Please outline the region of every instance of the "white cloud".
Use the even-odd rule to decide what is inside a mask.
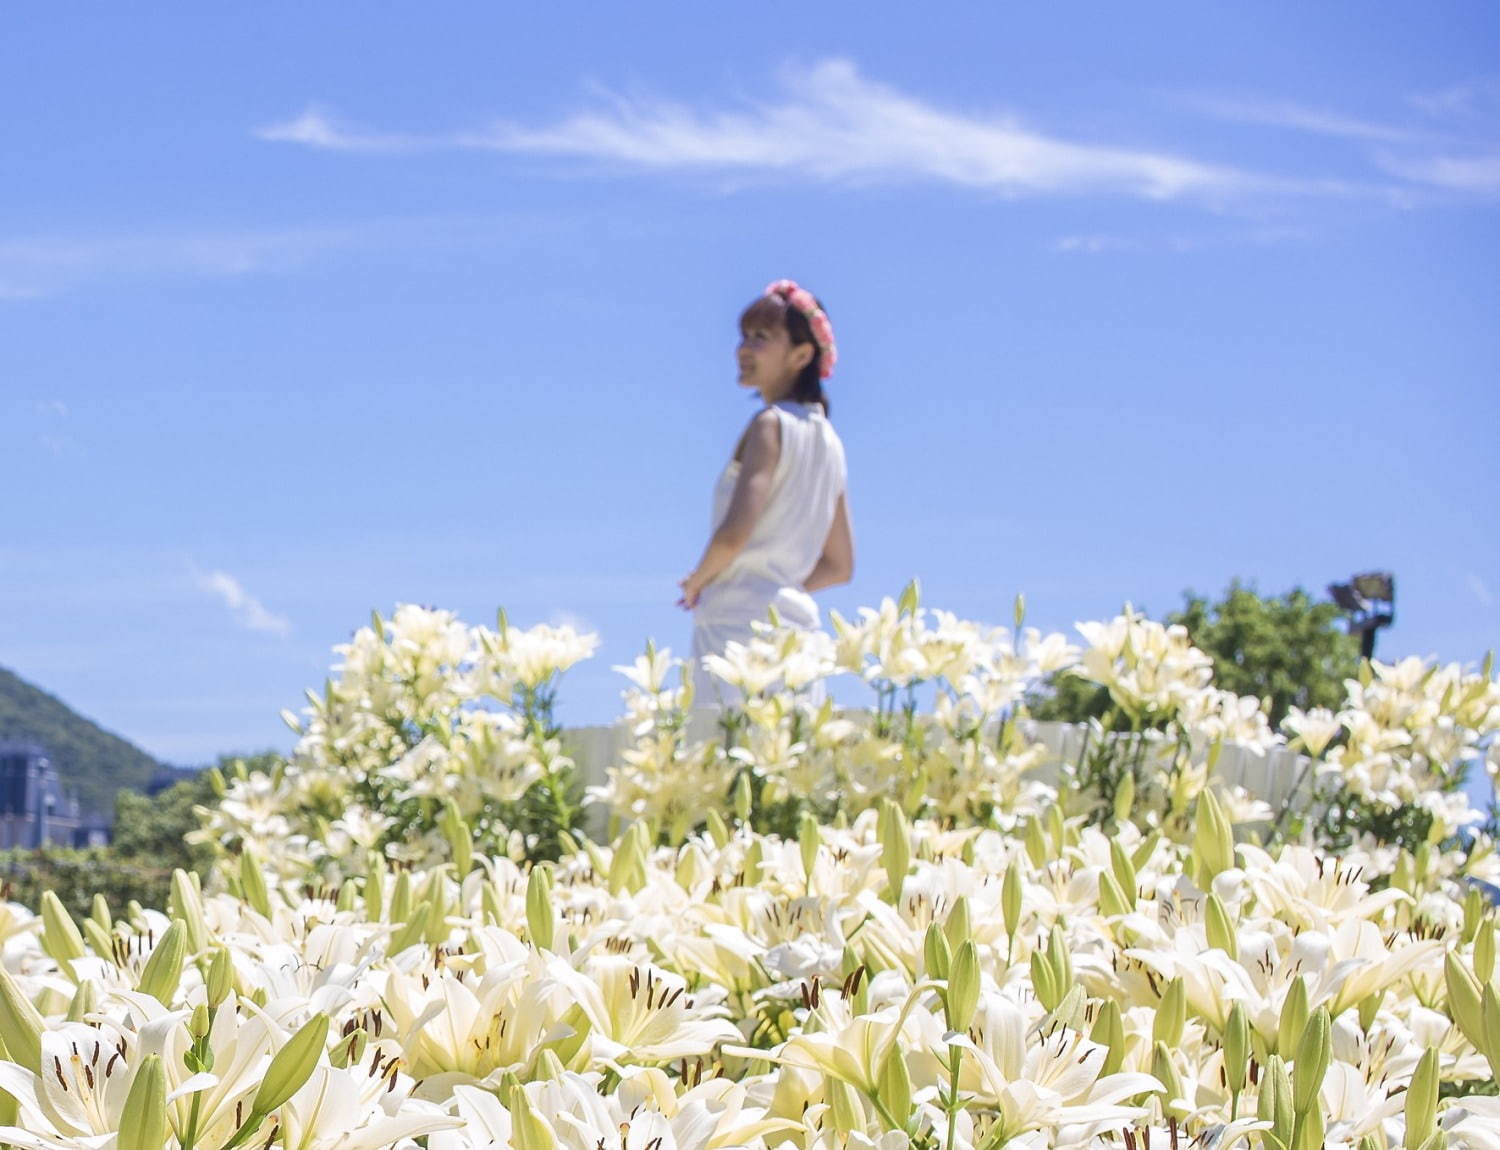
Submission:
[[[220,598],[243,626],[251,630],[271,633],[285,636],[291,632],[291,622],[285,617],[271,612],[258,600],[249,594],[233,576],[223,571],[216,570],[208,573],[199,573],[196,577],[199,588]]]
[[[1053,250],[1063,254],[1087,254],[1092,255],[1115,251],[1132,250],[1140,246],[1137,241],[1122,237],[1103,235],[1070,235],[1059,237],[1053,244]]]
[[[1014,197],[1093,193],[1155,200],[1198,199],[1217,201],[1253,194],[1295,193],[1346,194],[1354,189],[1331,181],[1296,181],[1263,175],[1153,149],[1066,140],[1027,126],[1012,114],[981,115],[944,110],[893,87],[868,80],[847,60],[827,60],[801,72],[787,72],[781,98],[728,111],[699,111],[677,103],[606,95],[602,105],[538,127],[501,122],[481,131],[415,136],[366,131],[342,126],[318,109],[256,131],[260,138],[328,150],[396,154],[421,149],[464,149],[613,162],[646,169],[755,172],[846,182],[927,180]]]
[[[1439,155],[1415,158],[1407,158],[1384,155],[1377,160],[1386,170],[1405,179],[1452,191],[1485,194],[1500,194],[1500,150],[1486,154],[1472,155]]]
[[[1414,94],[1408,97],[1408,102],[1426,115],[1439,119],[1449,119],[1473,116],[1500,103],[1500,78],[1480,78],[1452,85],[1436,91]]]
[[[1493,597],[1489,588],[1482,578],[1474,573],[1468,573],[1467,580],[1469,587],[1481,605],[1487,608],[1493,604]]]
[[[36,409],[39,415],[45,416],[63,418],[69,415],[69,409],[66,403],[60,400],[55,399],[36,402]]]
[[[1324,109],[1312,108],[1286,101],[1198,99],[1191,102],[1200,110],[1209,115],[1233,122],[1283,128],[1316,134],[1345,138],[1386,142],[1404,141],[1416,138],[1418,134],[1402,127],[1353,117]]]
[[[279,228],[171,233],[47,235],[0,237],[0,299],[31,299],[54,295],[82,284],[104,280],[168,276],[227,279],[256,274],[293,272],[326,257],[368,251],[387,252],[448,246],[460,248],[492,240],[506,231],[498,221],[435,217]]]

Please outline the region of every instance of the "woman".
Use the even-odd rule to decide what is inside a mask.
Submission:
[[[823,382],[831,375],[837,354],[830,322],[817,299],[789,279],[773,283],[740,317],[739,386],[756,389],[765,406],[751,419],[716,486],[713,503],[713,533],[696,568],[681,583],[679,605],[694,612],[692,659],[695,707],[715,705],[721,685],[702,668],[703,655],[723,653],[729,641],[749,642],[753,621],[764,620],[773,606],[783,624],[812,630],[819,625],[819,612],[809,592],[850,581],[854,555],[846,486],[847,471],[842,443],[830,423]]]

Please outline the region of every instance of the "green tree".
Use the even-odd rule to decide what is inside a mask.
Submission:
[[[116,812],[110,851],[118,861],[164,868],[168,873],[177,867],[206,874],[215,856],[210,845],[188,845],[184,836],[201,825],[194,813],[194,806],[210,806],[218,802],[207,772],[178,783],[152,796],[132,791],[121,791],[116,800]],[[226,772],[239,760],[250,769],[270,772],[281,759],[275,752],[264,752],[253,755],[221,755],[215,766]]]
[[[1358,642],[1341,628],[1342,613],[1334,603],[1316,601],[1299,587],[1278,596],[1264,597],[1236,579],[1217,602],[1187,591],[1183,608],[1168,615],[1165,622],[1184,625],[1194,644],[1214,659],[1214,684],[1226,690],[1267,700],[1269,721],[1276,728],[1292,705],[1305,709],[1316,706],[1338,709],[1345,700],[1344,680],[1358,674],[1359,656]],[[1106,689],[1064,672],[1030,700],[1031,713],[1038,719],[1077,722],[1093,718],[1104,720],[1112,710]]]
[[[1263,597],[1235,579],[1221,600],[1215,603],[1189,592],[1184,609],[1169,616],[1167,622],[1183,624],[1195,644],[1214,659],[1214,681],[1219,688],[1268,700],[1268,718],[1274,729],[1291,707],[1340,709],[1345,699],[1344,681],[1357,675],[1360,659],[1358,641],[1341,628],[1342,612],[1333,602],[1315,601],[1299,587],[1279,596]]]

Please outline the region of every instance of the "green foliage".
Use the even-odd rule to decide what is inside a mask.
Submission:
[[[1341,709],[1345,700],[1344,680],[1357,676],[1359,661],[1358,641],[1341,629],[1342,614],[1334,603],[1316,601],[1298,587],[1278,596],[1263,597],[1236,579],[1217,603],[1190,592],[1185,594],[1184,608],[1168,615],[1165,622],[1184,626],[1194,644],[1214,659],[1214,684],[1221,689],[1269,700],[1268,720],[1275,730],[1290,707]],[[1037,719],[1070,722],[1098,719],[1114,730],[1129,730],[1129,720],[1114,711],[1107,689],[1066,673],[1056,676],[1044,691],[1028,701],[1031,714]]]
[[[118,790],[145,787],[161,764],[128,742],[98,727],[54,697],[29,684],[10,671],[0,668],[0,738],[38,742],[46,749],[67,790],[76,793],[85,812],[109,812]]]
[[[1263,597],[1235,579],[1221,600],[1215,603],[1188,592],[1184,609],[1168,616],[1167,622],[1183,624],[1195,645],[1214,658],[1214,685],[1238,694],[1270,700],[1267,710],[1270,724],[1276,729],[1291,707],[1341,709],[1345,700],[1344,680],[1357,676],[1360,658],[1357,640],[1341,628],[1342,611],[1334,603],[1313,601],[1300,587],[1274,597]]]
[[[195,870],[206,874],[213,861],[213,849],[207,845],[189,845],[183,837],[199,825],[193,809],[197,805],[210,805],[217,800],[206,772],[198,777],[180,782],[153,796],[131,791],[121,791],[116,798],[115,819],[110,852],[118,861],[146,866]],[[221,765],[233,760],[228,755],[220,759]],[[252,763],[264,756],[252,756]]]
[[[113,909],[123,909],[130,899],[137,899],[143,906],[166,907],[170,889],[172,867],[122,859],[107,848],[74,849],[50,848],[39,850],[0,850],[0,890],[6,900],[17,902],[35,911],[45,891],[53,891],[77,920],[88,915],[95,893],[103,895]]]

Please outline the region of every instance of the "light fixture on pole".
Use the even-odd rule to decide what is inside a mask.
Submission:
[[[1394,576],[1388,572],[1370,572],[1353,576],[1348,583],[1329,584],[1328,590],[1335,603],[1348,614],[1348,628],[1351,635],[1359,634],[1362,658],[1373,658],[1376,631],[1394,622]]]

